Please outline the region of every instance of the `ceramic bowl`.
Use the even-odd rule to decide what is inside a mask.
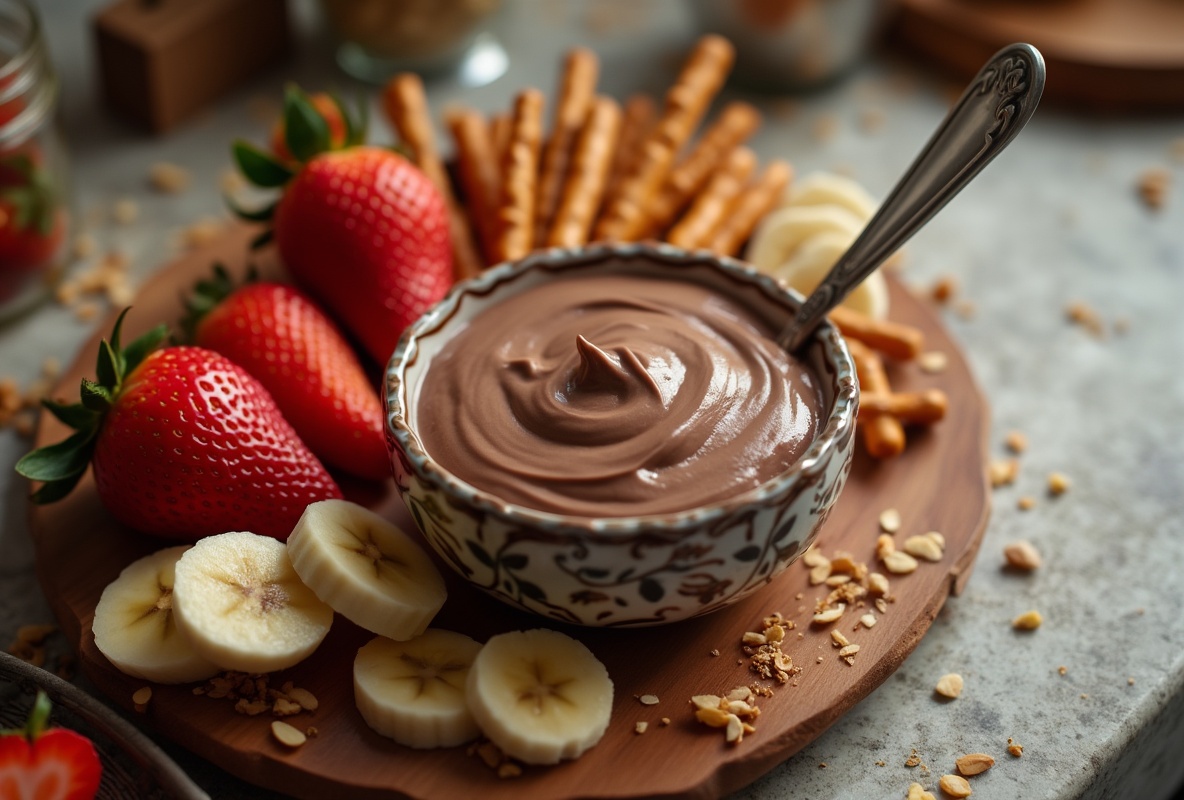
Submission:
[[[854,368],[842,337],[830,325],[822,325],[804,349],[805,360],[819,378],[824,402],[821,432],[796,464],[769,482],[724,501],[676,513],[639,517],[591,518],[540,512],[514,505],[459,480],[431,458],[416,433],[418,388],[433,357],[468,320],[501,300],[560,275],[624,273],[700,282],[755,311],[777,330],[800,304],[800,295],[739,261],[662,245],[620,244],[545,251],[487,271],[458,285],[405,332],[387,367],[385,392],[387,433],[398,490],[417,525],[441,558],[471,583],[512,605],[558,621],[591,626],[648,626],[678,621],[722,608],[760,589],[788,567],[812,542],[844,485],[851,465],[858,394]]]

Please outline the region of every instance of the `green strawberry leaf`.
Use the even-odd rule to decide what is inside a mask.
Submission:
[[[97,360],[96,371],[98,382],[104,386],[109,386],[113,387],[117,385],[121,371],[118,357],[114,348],[119,343],[111,344],[105,340],[101,340]]]
[[[315,108],[308,96],[295,85],[288,85],[285,94],[284,123],[285,143],[294,157],[301,162],[307,162],[315,156],[330,149],[330,134],[327,122]]]
[[[124,377],[136,369],[148,355],[156,350],[165,342],[169,335],[168,326],[162,323],[150,330],[131,342],[122,352],[122,357],[124,373]]]
[[[106,387],[93,381],[83,379],[81,383],[81,399],[82,405],[91,410],[101,414],[106,412],[112,404],[113,400],[112,392]]]
[[[41,488],[30,495],[31,501],[38,505],[46,505],[57,501],[67,496],[75,487],[85,474],[85,470],[75,475],[61,480],[44,483]]]
[[[274,232],[270,229],[264,231],[250,241],[249,246],[251,250],[257,250],[269,244],[274,239]]]
[[[93,427],[97,421],[97,414],[80,403],[66,404],[49,399],[43,399],[41,403],[43,407],[64,424],[75,430],[81,430]]]
[[[246,221],[255,222],[266,222],[271,220],[278,205],[278,201],[271,203],[256,210],[249,210],[242,207],[229,195],[224,195],[223,198],[225,203],[236,216]]]
[[[236,164],[244,176],[253,184],[262,188],[278,188],[286,184],[294,176],[292,171],[270,155],[241,139],[232,143],[232,154]]]
[[[94,430],[83,430],[75,433],[64,440],[29,452],[16,462],[15,469],[19,474],[29,479],[48,482],[65,480],[81,474],[85,471],[93,451]]]
[[[336,107],[345,125],[346,133],[343,147],[350,147],[358,145],[363,142],[365,135],[364,125],[359,127],[360,120],[355,119],[354,115],[349,111],[336,93],[329,93],[330,98]],[[359,108],[363,104],[359,102]]]

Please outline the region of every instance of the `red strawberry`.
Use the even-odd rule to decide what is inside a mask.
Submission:
[[[333,322],[305,295],[294,287],[273,283],[250,283],[236,288],[225,269],[216,264],[213,279],[201,281],[186,302],[190,313],[184,322],[190,343],[219,352],[249,372],[269,391],[283,415],[310,449],[328,464],[364,478],[383,481],[391,472],[383,431],[383,405],[378,393],[367,377],[360,362]]]
[[[233,154],[244,174],[258,186],[285,188],[282,198],[272,207],[254,213],[238,210],[244,217],[258,221],[270,219],[280,255],[293,277],[359,339],[374,359],[385,364],[405,327],[445,294],[453,281],[446,208],[438,191],[422,172],[397,153],[384,148],[355,146],[329,152],[329,127],[303,94],[290,90],[286,101],[285,126],[288,148],[302,165],[297,171],[243,142],[236,143]]]
[[[25,729],[0,732],[0,797],[4,800],[88,800],[97,794],[102,768],[97,752],[90,740],[76,732],[60,728],[46,730],[51,704],[44,692],[39,692]]]
[[[51,176],[34,160],[35,152],[14,151],[0,156],[0,272],[32,270],[46,266],[57,255],[64,236],[65,212],[60,206]]]
[[[163,325],[121,349],[119,339],[122,314],[112,333],[111,343],[101,343],[97,366],[98,381],[82,381],[82,403],[69,406],[46,401],[47,409],[78,432],[63,441],[28,453],[15,466],[20,475],[46,482],[32,497],[39,504],[65,497],[92,463],[99,498],[116,519],[137,530],[159,536],[186,540],[241,529],[285,540],[307,504],[317,500],[342,497],[340,490],[281,414],[265,388],[238,365],[208,349],[186,346],[155,349],[167,333]]]

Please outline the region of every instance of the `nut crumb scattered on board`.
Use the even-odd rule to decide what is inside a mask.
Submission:
[[[907,800],[936,800],[935,796],[930,792],[926,791],[920,783],[913,782],[909,785]]]
[[[878,522],[881,530],[889,534],[897,532],[900,528],[902,523],[901,515],[898,509],[894,508],[889,508],[882,511],[879,516]]]
[[[1050,495],[1058,496],[1068,491],[1071,486],[1071,482],[1069,478],[1062,473],[1053,471],[1048,477],[1048,490]]]
[[[930,374],[938,374],[943,372],[947,369],[949,361],[948,355],[944,352],[940,351],[928,351],[920,354],[917,358],[918,365],[923,372]]]
[[[955,760],[955,765],[961,775],[968,777],[982,773],[991,768],[996,763],[993,757],[984,753],[972,753],[961,756]]]
[[[988,469],[990,482],[993,488],[997,488],[1012,484],[1018,476],[1019,468],[1019,461],[1016,459],[1002,459],[998,460],[993,460],[989,465]]]
[[[1137,184],[1137,192],[1144,205],[1151,210],[1158,210],[1164,207],[1171,187],[1172,175],[1170,171],[1161,167],[1157,167],[1146,170],[1140,174]]]
[[[1036,501],[1034,497],[1025,495],[1020,497],[1017,501],[1017,508],[1022,511],[1028,511],[1035,507]]]
[[[929,293],[931,298],[938,303],[947,303],[954,297],[958,289],[957,279],[951,275],[943,275],[936,279],[932,285]]]
[[[1027,450],[1028,442],[1026,435],[1018,430],[1013,430],[1006,435],[1005,442],[1006,447],[1012,452],[1018,455],[1023,453]]]
[[[1008,566],[1014,569],[1030,572],[1039,568],[1043,562],[1039,552],[1031,543],[1025,540],[1017,540],[1006,545],[1003,552]]]
[[[1007,750],[1010,755],[1017,758],[1022,757],[1024,748],[1021,744],[1015,742],[1013,738],[1009,737],[1007,741],[1008,746]]]
[[[634,729],[635,733],[639,735],[645,733],[648,728],[648,723],[644,721],[639,721],[635,723]]]
[[[637,698],[642,705],[655,705],[660,702],[658,697],[652,694],[643,694]]]
[[[1013,619],[1012,624],[1013,628],[1024,631],[1031,631],[1040,627],[1043,621],[1042,615],[1037,610],[1030,610],[1025,612]]]
[[[1059,675],[1064,676],[1067,674],[1068,670],[1067,666],[1062,665],[1057,667],[1057,671]]]
[[[960,776],[951,774],[945,774],[939,780],[939,786],[943,793],[955,798],[966,798],[971,796],[972,791],[966,779]]]
[[[963,690],[964,686],[964,679],[959,673],[949,673],[940,677],[935,687],[935,692],[944,697],[951,699],[955,699],[959,697]]]
[[[188,170],[176,164],[168,162],[156,162],[149,169],[149,182],[153,189],[160,192],[175,194],[185,191],[188,187],[190,182],[190,174]]]
[[[296,748],[304,745],[308,738],[305,733],[285,722],[278,720],[271,722],[271,730],[274,738],[282,744],[290,748]]]
[[[921,764],[921,757],[916,749],[912,749],[910,754],[906,759],[904,763],[905,766],[911,768],[916,767]]]
[[[1100,315],[1093,307],[1082,301],[1074,301],[1067,306],[1065,311],[1067,319],[1072,323],[1080,326],[1099,339],[1105,335],[1105,327]]]

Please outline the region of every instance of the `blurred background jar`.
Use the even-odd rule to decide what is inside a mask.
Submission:
[[[398,71],[413,71],[427,76],[452,72],[463,85],[476,86],[491,82],[506,71],[507,56],[494,37],[483,29],[483,23],[500,5],[500,0],[320,0],[326,16],[341,41],[337,54],[338,63],[348,74],[365,81],[381,84]]]
[[[24,0],[0,0],[0,320],[9,319],[26,311],[48,297],[64,269],[71,223],[65,150],[55,122],[60,87],[51,66],[35,9]]]
[[[737,54],[734,72],[737,79],[752,87],[776,91],[792,91],[812,89],[841,77],[858,63],[878,26],[886,3],[882,0],[692,0],[690,4],[701,31],[722,34],[736,45]]]

